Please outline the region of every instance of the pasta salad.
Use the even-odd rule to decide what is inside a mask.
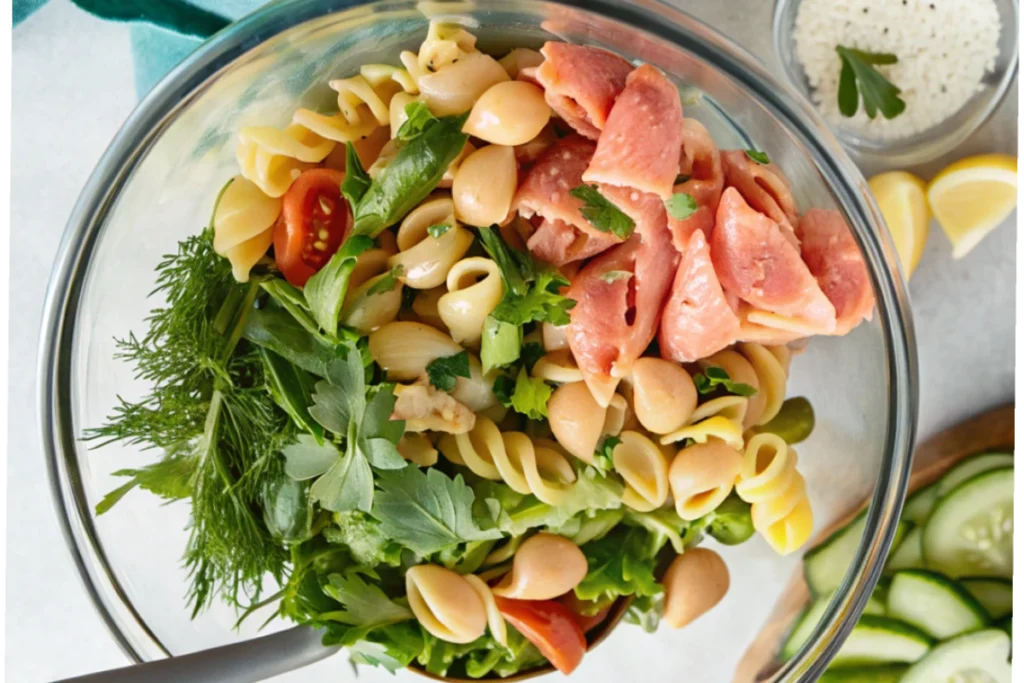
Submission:
[[[684,115],[678,88],[661,72],[594,47],[548,42],[538,51],[519,47],[498,58],[478,49],[475,37],[459,26],[434,22],[420,48],[327,84],[337,93],[337,112],[298,109],[287,127],[246,127],[238,133],[238,174],[219,191],[209,226],[157,266],[158,292],[167,302],[152,312],[148,333],[120,341],[121,351],[152,389],[140,402],[123,402],[90,439],[128,441],[163,452],[154,464],[117,471],[127,481],[96,506],[103,514],[136,487],[192,506],[186,555],[194,615],[219,598],[238,608],[243,619],[259,609],[324,631],[324,643],[348,646],[355,662],[457,677],[504,677],[548,666],[570,674],[593,641],[622,617],[647,629],[685,626],[722,600],[730,584],[727,566],[704,538],[735,545],[756,536],[780,554],[794,553],[808,539],[814,520],[794,448],[814,426],[807,399],[785,397],[794,343],[813,335],[843,335],[872,313],[873,296],[864,261],[840,213],[819,209],[799,211],[784,173],[758,150],[720,150],[702,124]]]

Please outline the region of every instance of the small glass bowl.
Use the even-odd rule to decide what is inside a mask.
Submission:
[[[914,135],[898,139],[883,139],[828,122],[836,136],[858,161],[874,161],[896,166],[908,166],[927,162],[951,150],[967,139],[992,115],[1004,98],[1018,70],[1018,0],[995,0],[1001,23],[997,57],[994,70],[984,76],[981,89],[955,114],[942,122]],[[797,14],[802,0],[776,0],[773,22],[773,43],[782,71],[791,85],[809,101],[813,103],[811,87],[793,48],[793,30]]]

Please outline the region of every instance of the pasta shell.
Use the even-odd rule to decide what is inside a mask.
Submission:
[[[484,634],[488,623],[487,609],[477,590],[465,578],[450,570],[436,565],[425,564],[412,567],[406,572],[406,590],[411,610],[424,629],[436,637],[447,642],[462,644],[471,642]]]
[[[551,110],[545,99],[543,90],[532,83],[521,81],[507,81],[493,85],[477,99],[463,128],[463,132],[493,144],[512,146],[525,144],[536,137],[544,128],[551,116]]]
[[[506,71],[511,79],[516,79],[523,69],[540,66],[544,60],[544,56],[538,51],[526,48],[521,48],[518,47],[513,49],[498,61]]]
[[[561,596],[577,586],[587,574],[588,564],[583,552],[571,541],[561,536],[542,532],[531,537],[520,545],[513,559],[512,569],[493,590],[494,594],[502,597],[526,600],[547,600]]]
[[[668,461],[658,446],[641,434],[634,431],[626,431],[619,435],[620,443],[616,445],[612,453],[612,460],[615,471],[624,479],[626,486],[622,499],[624,504],[638,511],[647,512],[662,506],[667,499],[669,491],[668,473],[669,469]]]
[[[742,426],[745,430],[757,423],[764,410],[766,399],[764,394],[761,390],[759,377],[751,363],[741,354],[733,350],[723,350],[700,362],[702,367],[715,366],[720,367],[726,371],[732,381],[747,384],[754,388],[755,392],[748,400],[748,404]]]
[[[371,356],[385,371],[390,381],[412,381],[425,374],[427,365],[438,358],[450,356],[458,353],[463,349],[447,335],[423,323],[396,321],[383,326],[369,335],[369,351]]]
[[[470,110],[475,102],[488,88],[497,83],[510,80],[508,75],[499,63],[487,54],[475,52],[453,62],[441,67],[435,73],[427,73],[417,79],[417,83],[422,99],[428,106],[431,112],[438,116],[445,116],[462,113]]]
[[[504,295],[504,285],[497,264],[490,259],[482,257],[471,257],[460,260],[451,267],[446,278],[448,292],[438,299],[438,313],[454,340],[460,344],[474,348],[479,346],[485,319],[498,306]]]
[[[511,204],[517,188],[518,174],[514,151],[510,146],[488,145],[472,153],[461,163],[453,181],[452,190],[456,218],[467,225],[482,226],[503,223],[509,215]]]
[[[632,369],[633,407],[639,422],[648,430],[657,434],[667,434],[685,425],[696,407],[697,399],[696,389],[689,373],[676,363],[657,358],[643,357],[635,362]]]
[[[593,463],[595,451],[603,430],[607,409],[598,406],[585,382],[574,382],[563,385],[554,391],[548,401],[548,419],[552,432],[559,444],[571,454],[588,463]]]
[[[664,621],[672,628],[683,628],[718,604],[728,591],[730,580],[728,569],[725,563],[717,553],[705,548],[693,548],[676,557],[670,565],[662,581],[665,589],[665,600]]]
[[[669,482],[677,512],[683,520],[695,520],[714,510],[731,493],[743,463],[743,456],[736,450],[715,439],[705,444],[696,444],[683,449],[673,459],[669,471]]]

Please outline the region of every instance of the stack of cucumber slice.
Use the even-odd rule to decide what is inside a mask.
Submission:
[[[884,573],[861,618],[821,679],[822,683],[933,683],[949,681],[1008,683],[1012,609],[1013,454],[1009,452],[984,452],[961,461],[938,481],[914,493],[907,501]],[[863,513],[804,556],[805,579],[814,598],[794,626],[779,655],[784,659],[792,657],[810,636],[850,566],[864,530]]]

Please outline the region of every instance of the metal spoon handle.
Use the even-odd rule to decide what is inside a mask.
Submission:
[[[179,683],[184,680],[193,683],[253,683],[312,664],[334,654],[339,648],[322,646],[320,631],[300,626],[249,640],[193,653],[63,680],[57,683]]]

